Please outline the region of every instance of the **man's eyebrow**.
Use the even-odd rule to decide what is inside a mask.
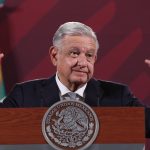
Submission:
[[[94,49],[90,49],[86,52],[94,53],[96,51]]]
[[[70,50],[81,50],[77,47],[71,47]]]

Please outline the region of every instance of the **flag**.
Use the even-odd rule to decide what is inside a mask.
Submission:
[[[2,75],[2,68],[0,64],[0,101],[4,96],[5,98],[5,90],[4,83]]]
[[[5,93],[4,82],[2,76],[2,71],[1,62],[0,64],[0,102],[1,102],[3,97],[5,97]],[[0,0],[0,7],[1,9],[4,5],[5,0]]]
[[[4,5],[5,0],[0,0],[0,7],[1,9]]]

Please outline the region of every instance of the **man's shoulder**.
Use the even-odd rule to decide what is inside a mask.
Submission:
[[[93,78],[90,80],[91,84],[94,84],[102,88],[103,89],[117,89],[124,88],[128,88],[128,86],[126,84],[112,81],[104,80],[102,80]]]
[[[55,81],[55,76],[53,76],[49,78],[44,78],[29,80],[24,82],[16,83],[16,86],[28,87],[42,85],[40,86],[45,86],[50,84],[51,83]]]
[[[131,92],[129,87],[125,84],[111,81],[106,80],[102,80],[92,79],[91,81],[94,86],[90,86],[90,89],[95,86],[95,90],[96,88],[98,92],[103,93],[106,97],[106,95],[108,96],[115,97],[117,100],[118,96],[120,100],[123,95],[127,95],[130,94],[130,96],[132,92]]]

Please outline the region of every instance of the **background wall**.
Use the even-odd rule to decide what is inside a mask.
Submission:
[[[95,77],[101,79],[114,81],[128,84],[136,96],[142,99],[145,104],[150,104],[150,70],[144,63],[144,58],[150,58],[150,0],[74,0],[6,0],[5,7],[0,10],[0,48],[5,53],[5,57],[3,61],[3,74],[6,88],[8,92],[16,82],[21,82],[37,78],[48,77],[55,73],[55,69],[52,65],[49,59],[48,52],[49,47],[52,43],[52,38],[54,33],[60,24],[69,21],[80,21],[92,27],[97,34],[100,44],[100,49],[98,55],[98,60],[95,66]]]

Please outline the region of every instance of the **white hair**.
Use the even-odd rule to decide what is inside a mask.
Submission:
[[[87,36],[95,40],[96,44],[96,47],[98,51],[99,45],[99,41],[98,43],[97,37],[94,31],[88,26],[82,23],[78,22],[68,22],[63,24],[62,24],[55,33],[53,39],[53,45],[57,47],[60,43],[61,41],[64,37],[64,36],[68,35],[73,36]]]

